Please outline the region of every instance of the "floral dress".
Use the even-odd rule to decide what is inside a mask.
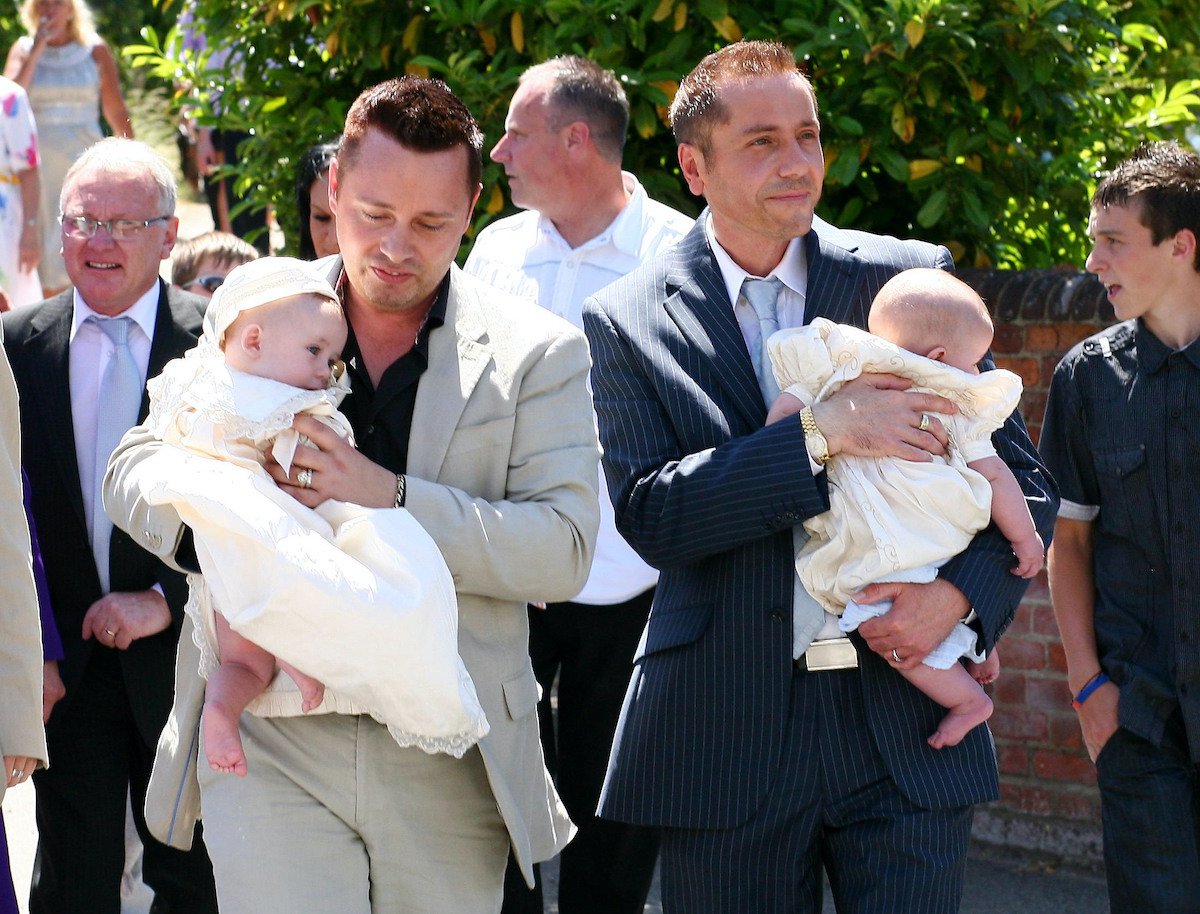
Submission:
[[[23,210],[19,174],[39,165],[37,136],[28,98],[23,88],[12,80],[0,76],[0,141],[3,145],[0,149],[0,283],[12,307],[33,303],[43,298],[36,270],[24,271],[19,270],[19,246],[26,215]],[[30,213],[29,218],[36,217],[37,213]]]

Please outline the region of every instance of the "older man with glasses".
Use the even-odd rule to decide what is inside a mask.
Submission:
[[[145,415],[145,380],[196,343],[205,300],[167,286],[159,278],[159,262],[170,256],[177,232],[174,177],[166,163],[144,143],[112,137],[89,148],[68,171],[60,198],[63,254],[73,288],[30,308],[4,315],[4,344],[20,393],[22,452],[31,482],[33,515],[41,536],[55,618],[65,646],[61,672],[67,694],[54,708],[46,728],[52,766],[34,775],[39,843],[30,903],[31,914],[74,911],[117,913],[124,852],[126,793],[132,794],[135,821],[145,847],[144,880],[155,892],[154,912],[216,912],[211,866],[200,841],[187,853],[160,845],[145,830],[142,807],[155,747],[172,702],[174,659],[187,591],[182,577],[112,526],[101,506],[100,488],[109,455],[123,433]]]

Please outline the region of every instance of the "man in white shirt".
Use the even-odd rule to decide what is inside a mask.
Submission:
[[[532,67],[522,75],[506,119],[505,133],[490,153],[505,169],[513,202],[526,211],[491,224],[479,234],[464,270],[495,286],[532,299],[577,326],[582,326],[582,302],[676,241],[694,221],[649,197],[634,176],[620,169],[629,105],[615,75],[583,57],[561,56]],[[642,912],[658,850],[654,831],[597,819],[595,811],[633,656],[649,612],[658,573],[639,558],[616,531],[612,503],[602,485],[600,527],[594,563],[586,585],[573,601],[530,609],[530,653],[544,696],[539,708],[545,753],[564,803],[581,831],[561,855],[559,909],[566,914],[588,910],[613,914]],[[529,893],[519,878],[507,879],[504,914],[543,910],[540,887]],[[557,716],[550,709],[550,690],[558,676]]]
[[[164,846],[147,834],[141,809],[157,741],[171,705],[174,661],[187,590],[183,578],[112,526],[101,505],[99,492],[109,454],[122,434],[145,413],[145,380],[196,343],[202,319],[203,299],[166,286],[158,277],[159,262],[169,256],[177,234],[174,178],[168,165],[144,143],[110,138],[88,148],[67,173],[61,197],[63,254],[74,287],[40,304],[4,315],[4,343],[21,399],[22,453],[31,484],[33,515],[41,536],[52,606],[65,651],[60,667],[66,692],[45,725],[52,766],[34,775],[39,843],[30,912],[118,912],[125,853],[126,795],[132,794],[135,821],[145,847],[144,880],[155,891],[154,912],[216,912],[211,864],[199,840],[187,854]]]

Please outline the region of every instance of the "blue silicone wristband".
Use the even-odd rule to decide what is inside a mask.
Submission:
[[[1102,685],[1110,681],[1109,677],[1105,674],[1101,672],[1088,682],[1074,698],[1071,703],[1073,708],[1078,710],[1087,699]]]

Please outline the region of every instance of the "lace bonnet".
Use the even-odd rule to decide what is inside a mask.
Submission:
[[[263,257],[237,267],[229,273],[224,282],[215,292],[205,314],[202,336],[197,348],[210,355],[219,351],[226,331],[240,314],[293,296],[312,294],[340,303],[337,293],[323,275],[308,262],[288,257]]]

